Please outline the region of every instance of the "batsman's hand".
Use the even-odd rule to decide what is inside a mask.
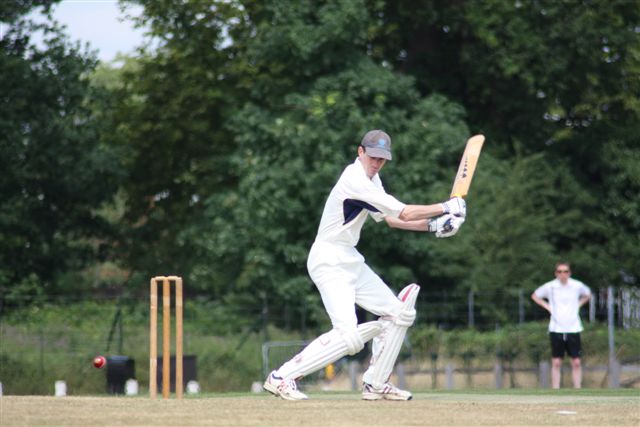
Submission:
[[[440,231],[436,231],[436,237],[441,238],[445,238],[450,237],[455,235],[465,221],[465,217],[461,216],[450,216],[452,217],[448,220]]]
[[[444,212],[444,214],[451,214],[458,217],[466,217],[466,203],[463,198],[459,197],[454,197],[441,204]]]
[[[443,238],[450,237],[456,234],[461,225],[465,221],[464,217],[455,216],[450,214],[446,214],[439,217],[435,218],[430,221],[428,225],[430,232],[434,232],[438,238]]]

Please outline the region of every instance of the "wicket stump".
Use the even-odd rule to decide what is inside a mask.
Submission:
[[[162,321],[163,325],[163,343],[162,392],[163,398],[169,398],[170,392],[171,326],[171,282],[175,286],[175,314],[176,318],[175,325],[175,391],[177,399],[182,399],[184,390],[183,377],[183,295],[182,278],[177,276],[156,276],[151,279],[150,284],[150,358],[149,381],[150,398],[157,398],[157,339],[158,283],[162,283],[163,311]]]

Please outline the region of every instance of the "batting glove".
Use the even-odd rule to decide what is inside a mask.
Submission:
[[[441,204],[442,208],[443,208],[444,214],[451,214],[455,216],[462,217],[466,217],[466,202],[460,197],[454,197]]]
[[[435,233],[437,237],[441,238],[448,237],[455,235],[457,231],[461,225],[464,221],[464,217],[457,217],[450,214],[446,214],[439,217],[433,219],[429,221],[428,226],[428,231]]]
[[[441,230],[436,231],[436,237],[441,238],[445,238],[453,236],[456,234],[460,227],[464,222],[465,218],[461,216],[451,216],[449,220],[445,222]]]

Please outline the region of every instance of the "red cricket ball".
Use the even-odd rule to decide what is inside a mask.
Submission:
[[[96,356],[93,360],[93,364],[95,368],[101,368],[105,366],[106,362],[106,358],[104,356],[98,355],[100,356]]]

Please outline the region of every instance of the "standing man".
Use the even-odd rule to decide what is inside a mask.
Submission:
[[[396,387],[388,381],[408,328],[412,325],[416,315],[414,306],[420,287],[414,283],[405,287],[397,297],[382,280],[365,262],[364,258],[356,249],[362,227],[369,215],[377,222],[384,220],[390,227],[413,231],[434,232],[437,237],[448,237],[455,234],[465,220],[466,206],[463,198],[453,198],[443,203],[428,205],[406,205],[385,192],[378,174],[387,161],[392,159],[390,136],[381,130],[372,130],[365,135],[357,149],[358,156],[353,163],[347,166],[333,188],[326,202],[315,241],[311,248],[307,263],[308,273],[319,290],[325,308],[332,322],[332,329],[314,340],[291,360],[269,374],[263,386],[268,391],[286,400],[307,400],[307,395],[297,390],[296,380],[320,369],[344,356],[358,353],[369,340],[373,339],[372,354],[369,368],[364,374],[362,399],[367,400],[411,400],[412,394]],[[378,320],[357,325],[355,304],[379,316]]]
[[[560,374],[562,361],[566,352],[570,356],[571,360],[573,388],[580,389],[582,380],[581,357],[582,353],[580,337],[580,332],[584,329],[579,315],[579,308],[589,301],[591,297],[591,291],[585,284],[570,277],[571,273],[570,264],[566,262],[557,262],[555,272],[555,280],[546,283],[535,290],[531,297],[536,303],[547,310],[550,314],[549,330],[552,354],[552,386],[555,390],[560,388]]]

